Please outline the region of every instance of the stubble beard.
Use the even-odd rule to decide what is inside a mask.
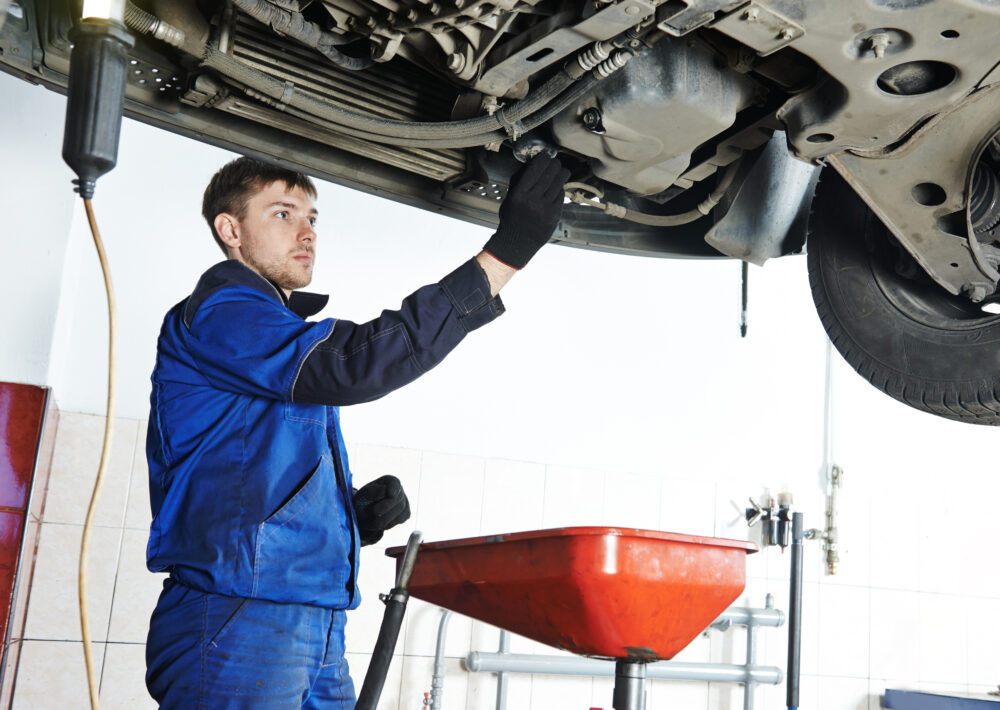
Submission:
[[[258,260],[252,250],[248,250],[244,257],[247,264],[261,275],[277,284],[283,289],[294,290],[307,286],[311,281],[312,270],[311,265],[304,273],[287,263],[264,263]]]

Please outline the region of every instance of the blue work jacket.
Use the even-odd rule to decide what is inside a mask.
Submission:
[[[472,259],[436,284],[425,286],[406,298],[398,311],[384,311],[378,318],[363,325],[340,319],[304,320],[324,307],[328,297],[294,291],[288,300],[276,285],[238,261],[226,261],[212,267],[200,279],[192,295],[168,311],[161,330],[153,376],[147,445],[152,519],[146,564],[151,571],[167,571],[178,580],[197,589],[226,595],[311,604],[334,609],[355,608],[360,600],[356,585],[359,539],[352,503],[351,475],[339,423],[339,406],[374,400],[413,380],[442,360],[468,333],[504,312],[500,298],[492,297],[484,272]]]

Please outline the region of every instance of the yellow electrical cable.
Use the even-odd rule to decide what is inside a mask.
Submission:
[[[91,651],[89,621],[86,602],[87,596],[87,576],[88,548],[91,530],[103,481],[110,458],[114,419],[115,392],[116,309],[110,271],[90,199],[84,198],[84,205],[102,269],[107,298],[109,323],[109,356],[108,371],[107,412],[102,451],[97,475],[82,534],[78,583],[81,628],[90,699],[91,710],[98,710],[99,706],[98,686]]]

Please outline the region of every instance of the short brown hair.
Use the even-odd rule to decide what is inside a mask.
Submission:
[[[228,257],[227,247],[222,241],[214,226],[215,217],[223,213],[232,214],[241,219],[245,216],[247,204],[254,194],[276,181],[283,181],[289,189],[298,187],[305,191],[312,199],[316,199],[317,193],[314,183],[308,176],[292,170],[279,167],[248,157],[240,157],[224,165],[212,178],[204,193],[202,208],[202,213],[210,228],[215,241]]]

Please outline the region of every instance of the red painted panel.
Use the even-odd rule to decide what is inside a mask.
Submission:
[[[0,382],[0,507],[25,509],[37,455],[46,397],[46,389],[35,386]]]
[[[630,528],[575,527],[421,544],[409,589],[413,596],[544,643],[583,655],[615,658],[670,659],[690,642],[740,595],[745,585],[745,556],[757,550],[753,543]],[[402,546],[385,551],[401,564]]]
[[[0,630],[6,631],[8,620],[10,615],[15,577],[17,569],[24,515],[23,513],[0,511]]]

